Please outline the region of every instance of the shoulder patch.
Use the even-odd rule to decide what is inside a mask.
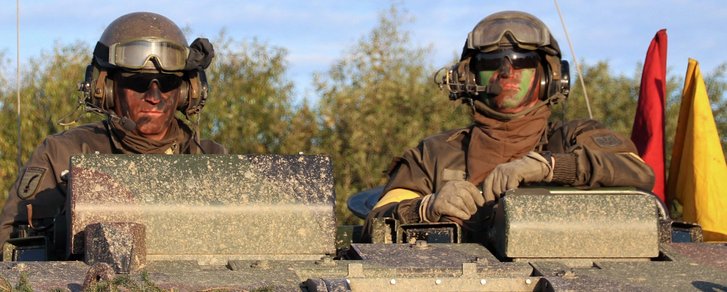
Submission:
[[[19,198],[23,199],[27,199],[35,194],[40,183],[46,170],[45,168],[37,167],[29,167],[25,169],[18,185],[17,194]]]
[[[621,146],[624,142],[616,136],[612,134],[604,134],[606,135],[593,136],[592,138],[595,143],[599,146],[605,148]]]

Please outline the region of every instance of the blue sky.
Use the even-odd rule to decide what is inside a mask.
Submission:
[[[325,72],[335,60],[339,59],[376,25],[380,13],[395,3],[414,19],[404,26],[417,46],[431,46],[430,64],[443,67],[458,53],[467,34],[478,21],[490,13],[502,10],[522,10],[536,15],[548,25],[560,43],[566,59],[573,60],[553,1],[537,0],[506,1],[470,0],[446,1],[437,0],[361,1],[320,0],[316,1],[131,1],[115,2],[80,0],[40,0],[26,1],[20,0],[20,54],[21,64],[45,51],[50,52],[56,43],[67,44],[79,40],[92,47],[108,23],[123,14],[136,11],[151,11],[167,16],[181,26],[191,28],[190,42],[196,36],[215,38],[222,29],[238,41],[255,38],[272,46],[285,47],[288,51],[289,79],[295,82],[297,98],[317,99],[311,88],[311,77],[314,72]],[[727,6],[723,0],[646,0],[624,1],[602,0],[558,0],[578,59],[592,64],[600,60],[608,60],[614,73],[632,75],[638,63],[643,61],[648,44],[659,29],[666,27],[669,41],[667,62],[672,74],[683,75],[690,57],[698,60],[705,75],[727,60]],[[16,1],[5,1],[0,12],[0,49],[15,67],[16,45]]]

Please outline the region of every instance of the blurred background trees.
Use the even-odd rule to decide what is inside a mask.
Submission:
[[[378,25],[349,48],[342,48],[341,54],[327,71],[317,74],[313,85],[318,99],[310,101],[293,96],[294,84],[287,79],[286,49],[267,45],[256,40],[238,40],[222,31],[214,41],[217,56],[207,73],[210,84],[210,97],[200,117],[199,123],[202,136],[213,139],[225,145],[232,154],[328,154],[333,161],[339,223],[361,223],[346,208],[345,204],[350,194],[386,183],[385,171],[393,158],[416,144],[424,137],[448,129],[467,126],[470,122],[469,109],[458,102],[452,102],[432,82],[433,73],[445,64],[431,64],[429,47],[415,47],[403,28],[408,16],[393,7],[380,15]],[[30,154],[46,135],[56,133],[78,124],[103,119],[97,115],[75,112],[80,94],[77,89],[91,56],[90,44],[75,43],[70,45],[57,44],[55,49],[32,60],[21,70],[21,158],[24,164]],[[635,112],[642,65],[636,63],[633,76],[611,74],[608,62],[602,61],[595,64],[581,64],[594,117],[625,136],[629,137]],[[6,57],[0,54],[0,104],[0,196],[3,200],[17,176],[18,168],[16,160],[18,150],[15,72]],[[713,72],[703,72],[723,146],[727,145],[727,100],[723,97],[727,86],[725,62]],[[670,72],[668,76],[667,151],[667,158],[671,155],[671,141],[675,130],[684,72]],[[552,118],[581,119],[588,117],[581,87],[572,68],[571,95],[567,101],[557,106]],[[58,124],[59,119],[69,121],[77,118],[79,122],[65,126]],[[453,52],[462,44],[452,44]]]

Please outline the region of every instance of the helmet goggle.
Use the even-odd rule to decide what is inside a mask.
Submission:
[[[550,44],[550,34],[545,26],[538,24],[533,20],[521,18],[502,18],[491,20],[484,24],[478,25],[473,31],[469,33],[467,41],[467,47],[471,49],[475,49],[483,51],[489,51],[497,49],[504,36],[509,33],[517,43],[517,47],[524,49],[533,50]]]
[[[112,44],[109,48],[109,56],[108,60],[109,64],[128,69],[136,70],[147,68],[156,68],[152,62],[154,58],[163,71],[182,71],[185,67],[187,58],[190,50],[186,47],[164,39],[139,39],[125,42]]]

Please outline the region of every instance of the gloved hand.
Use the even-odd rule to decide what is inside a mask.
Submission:
[[[436,193],[425,196],[420,204],[419,213],[422,222],[439,222],[442,216],[449,216],[465,220],[469,219],[477,210],[477,208],[483,206],[485,202],[481,192],[471,183],[467,181],[449,181]]]
[[[551,182],[553,175],[553,170],[552,161],[549,161],[539,153],[532,151],[525,156],[519,159],[498,165],[485,179],[483,185],[483,191],[486,202],[497,200],[501,194],[508,190],[517,188],[521,183],[542,182]]]

